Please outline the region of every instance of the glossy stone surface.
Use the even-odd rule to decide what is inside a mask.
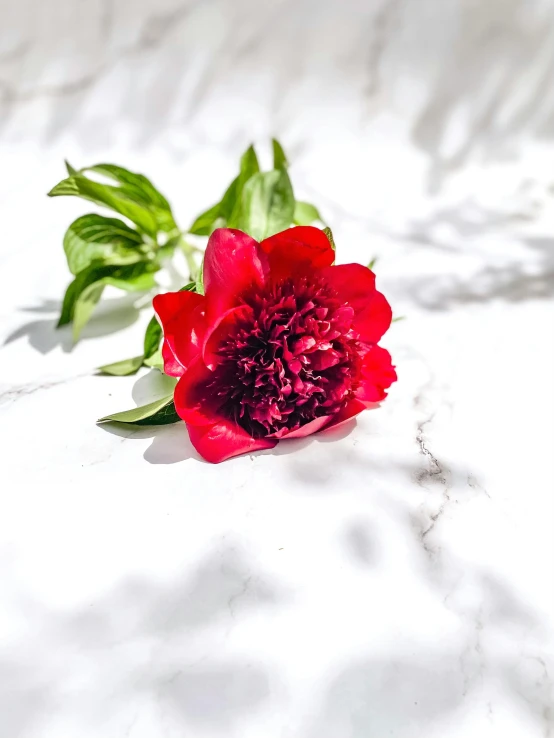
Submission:
[[[1,2],[0,65],[0,191],[2,288],[0,292],[0,579],[0,735],[12,738],[492,738],[537,738],[554,735],[554,461],[554,236],[554,88],[551,83],[554,9],[549,0],[314,2],[133,0]],[[149,313],[111,291],[74,348],[69,330],[53,330],[68,277],[62,249],[62,235],[71,219],[92,209],[75,199],[48,200],[44,195],[64,174],[63,157],[78,167],[106,160],[144,172],[167,194],[183,227],[218,197],[235,173],[237,158],[252,139],[264,145],[273,134],[281,139],[292,162],[291,175],[299,198],[313,200],[333,229],[340,262],[377,260],[377,282],[400,317],[383,342],[395,357],[399,378],[386,402],[335,437],[307,438],[212,467],[196,457],[183,425],[133,431],[95,426],[95,418],[164,395],[163,377],[145,371],[137,378],[95,377],[95,366],[138,354]]]

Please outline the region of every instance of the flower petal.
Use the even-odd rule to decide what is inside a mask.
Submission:
[[[215,230],[209,239],[204,258],[203,277],[207,306],[207,318],[209,325],[222,313],[237,305],[242,293],[251,287],[260,288],[264,285],[267,268],[267,261],[258,243],[247,234],[235,229],[220,228]]]
[[[392,320],[392,311],[388,302],[382,293],[375,291],[371,297],[367,300],[366,307],[361,311],[356,313],[353,324],[355,328],[360,334],[361,340],[370,343],[377,343],[390,327]]]
[[[365,403],[374,403],[383,400],[387,394],[386,390],[397,380],[397,375],[390,356],[389,352],[379,346],[376,345],[371,347],[364,358],[360,373],[360,385],[355,393],[357,399]]]
[[[377,343],[390,326],[392,319],[392,311],[385,297],[375,289],[375,275],[368,268],[358,264],[335,265],[321,271],[327,281],[336,291],[341,301],[353,308],[355,313],[353,322],[353,326],[360,334],[361,340],[370,343]]]
[[[206,366],[199,355],[190,365],[178,382],[174,391],[174,400],[175,408],[179,416],[188,424],[208,426],[213,425],[219,416],[218,412],[219,408],[217,401],[208,386],[213,374]]]
[[[334,262],[335,254],[325,234],[320,229],[310,226],[297,226],[276,234],[261,242],[260,247],[267,254],[271,276],[273,280],[286,277],[299,270],[303,271],[323,268],[329,266]]]
[[[216,320],[205,334],[202,354],[204,362],[209,369],[213,370],[217,364],[221,362],[221,356],[216,352],[223,342],[231,336],[236,328],[238,323],[253,317],[253,313],[252,308],[246,305],[242,305],[231,309],[227,311]]]
[[[238,455],[252,452],[257,450],[273,448],[277,445],[277,440],[266,438],[255,439],[244,430],[230,420],[220,418],[214,425],[202,426],[187,425],[191,442],[194,447],[203,458],[212,463],[218,463]]]
[[[368,268],[356,263],[336,265],[326,268],[322,271],[322,275],[327,281],[337,292],[342,302],[351,306],[357,312],[363,309],[368,298],[372,294],[375,289],[375,274]]]
[[[357,399],[352,399],[337,413],[332,418],[328,425],[323,428],[321,432],[325,432],[328,430],[334,429],[344,424],[359,414],[369,406],[365,403]]]
[[[282,431],[276,434],[272,434],[272,437],[279,438],[280,440],[287,439],[301,438],[315,433],[327,426],[334,416],[320,416],[292,431]]]
[[[155,296],[153,300],[154,310],[163,329],[164,339],[162,350],[162,356],[164,360],[164,372],[171,376],[181,376],[187,366],[200,351],[200,338],[203,331],[203,314],[205,298],[201,295],[188,291],[178,291]]]

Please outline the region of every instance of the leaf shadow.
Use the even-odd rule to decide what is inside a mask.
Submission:
[[[153,465],[161,464],[166,465],[174,464],[193,459],[204,464],[208,463],[196,452],[190,441],[186,425],[182,422],[161,426],[133,426],[123,423],[111,422],[98,426],[105,432],[130,440],[137,440],[152,439],[152,443],[143,453],[144,460]]]
[[[49,318],[38,318],[25,322],[9,334],[4,340],[3,345],[7,345],[21,338],[27,338],[29,344],[40,353],[44,355],[59,347],[66,353],[70,353],[76,344],[72,336],[72,329],[70,325],[57,328],[58,317],[61,307],[61,302],[45,299],[39,304],[20,308],[21,312],[41,315],[46,314],[53,314]],[[136,295],[127,295],[105,300],[95,311],[89,323],[84,327],[79,340],[93,339],[110,335],[130,326],[135,323],[139,315],[139,309],[135,307]]]

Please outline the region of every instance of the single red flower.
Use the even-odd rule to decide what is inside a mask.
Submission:
[[[334,252],[324,232],[315,227],[296,227],[281,232],[259,243],[238,229],[217,229],[208,240],[204,263],[205,296],[185,291],[155,296],[153,306],[164,331],[163,355],[165,373],[179,378],[174,396],[176,411],[187,425],[193,446],[209,462],[219,462],[239,454],[274,447],[281,438],[299,438],[342,423],[386,397],[386,391],[397,377],[388,352],[376,344],[391,324],[391,308],[383,295],[375,289],[375,276],[369,269],[358,264],[334,265]]]

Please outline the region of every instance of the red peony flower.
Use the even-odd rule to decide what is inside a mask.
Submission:
[[[155,296],[153,305],[164,332],[163,355],[165,373],[180,378],[175,389],[174,400],[177,413],[186,422],[193,446],[208,462],[219,462],[242,453],[274,447],[279,439],[303,437],[326,428],[338,426],[386,397],[386,391],[397,377],[388,352],[376,344],[391,324],[391,308],[383,295],[375,289],[375,276],[369,269],[358,264],[333,265],[335,254],[325,234],[317,228],[296,226],[258,243],[242,231],[218,228],[209,239],[204,262],[205,296],[185,291]]]

